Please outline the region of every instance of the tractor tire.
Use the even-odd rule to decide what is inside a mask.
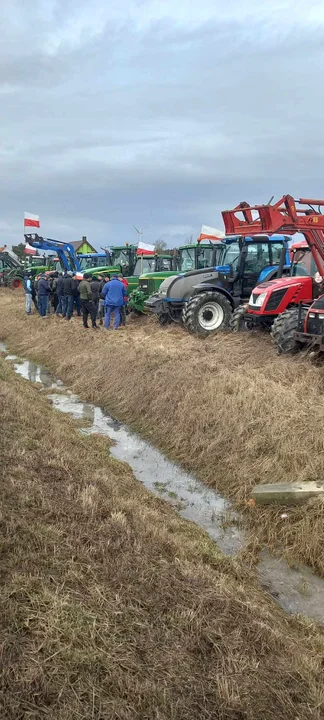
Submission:
[[[229,326],[231,331],[233,332],[250,331],[253,327],[253,320],[249,321],[244,319],[247,311],[248,305],[244,304],[237,307],[233,313],[230,320]]]
[[[21,279],[17,278],[15,278],[12,282],[11,286],[13,289],[17,289],[22,287],[23,285],[23,283]]]
[[[214,292],[206,292],[195,295],[190,298],[187,304],[185,327],[190,333],[205,337],[221,329],[228,328],[232,314],[232,307],[230,301],[221,293],[216,291]]]
[[[299,309],[297,306],[289,308],[281,314],[275,319],[271,329],[271,337],[277,348],[278,354],[296,354],[301,349],[301,345],[294,339],[294,333],[298,328]],[[306,315],[306,311],[303,311],[302,315],[302,319],[305,319]]]
[[[184,304],[181,315],[181,321],[184,326],[186,326],[187,316],[188,303],[184,303]]]

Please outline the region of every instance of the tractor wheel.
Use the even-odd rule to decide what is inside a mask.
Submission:
[[[245,319],[245,316],[247,312],[248,305],[244,304],[237,307],[233,313],[230,320],[229,326],[231,331],[234,332],[247,331],[252,329],[253,325],[253,321],[251,319],[250,321]]]
[[[12,288],[15,289],[21,288],[23,284],[21,279],[17,278],[15,278],[12,282]]]
[[[294,333],[298,328],[299,311],[298,307],[290,307],[275,319],[271,329],[271,337],[277,347],[278,354],[295,354],[301,349],[301,345],[294,339]],[[302,320],[304,320],[306,316],[306,311],[302,311]]]
[[[163,326],[169,323],[170,321],[169,315],[165,313],[158,313],[157,316],[158,323]]]
[[[188,303],[184,303],[184,304],[181,315],[181,321],[184,326],[186,326],[187,317],[187,313]]]
[[[232,306],[227,298],[219,292],[205,292],[191,297],[187,304],[185,326],[189,332],[205,337],[218,330],[228,328],[232,313]]]

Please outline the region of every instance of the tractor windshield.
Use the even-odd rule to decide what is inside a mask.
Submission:
[[[94,257],[81,258],[80,261],[82,271],[84,271],[88,269],[93,268],[104,266],[106,263],[106,255],[103,255],[99,257],[98,256]]]
[[[115,250],[111,250],[111,254],[112,264],[115,266],[119,265],[123,267],[124,266],[129,264],[129,258],[127,250],[113,249]]]
[[[136,276],[140,276],[141,274],[155,272],[156,270],[156,260],[155,256],[143,256],[142,258],[140,257],[137,259],[133,274]]]
[[[240,255],[240,249],[238,243],[235,242],[228,245],[225,250],[224,255],[222,258],[221,263],[224,265],[231,265],[235,273],[238,268],[239,259]]]
[[[195,268],[195,248],[193,247],[191,248],[184,248],[180,250],[180,271],[185,273]]]
[[[291,273],[290,273],[292,277],[303,276],[310,276],[314,277],[317,270],[315,262],[311,252],[309,248],[299,248],[295,250],[293,248],[293,258],[291,268]]]

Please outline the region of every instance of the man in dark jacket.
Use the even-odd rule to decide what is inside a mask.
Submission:
[[[96,321],[96,309],[92,300],[92,295],[90,282],[92,279],[92,275],[85,273],[82,280],[79,285],[80,299],[82,311],[83,319],[83,326],[88,329],[88,317],[90,313],[93,328],[97,328]]]
[[[52,277],[51,291],[52,297],[52,301],[54,312],[55,314],[58,304],[57,286],[58,278],[58,273],[56,270]]]
[[[66,319],[70,310],[71,312],[70,317],[72,316],[74,299],[72,289],[72,272],[68,271],[63,278],[63,284],[62,307],[62,317]]]
[[[40,280],[38,282],[38,302],[39,310],[41,317],[46,318],[47,312],[48,301],[51,291],[50,286],[46,278],[45,273],[42,273]]]
[[[98,316],[98,312],[100,295],[101,290],[100,289],[100,282],[98,277],[94,276],[93,275],[91,282],[90,281],[91,293],[91,298],[95,308],[96,313],[96,317]]]
[[[80,297],[79,288],[79,281],[76,277],[76,273],[74,272],[73,271],[72,281],[72,285],[73,303],[71,316],[70,317],[68,313],[68,318],[69,320],[73,313],[74,304],[79,318],[81,315]]]
[[[61,271],[58,275],[56,286],[56,291],[58,302],[56,310],[56,315],[58,316],[61,312],[62,314],[62,305],[63,285],[63,276]]]
[[[106,283],[110,281],[110,274],[108,273],[103,276],[101,275],[98,276],[99,280],[99,321],[101,326],[103,324],[104,312],[104,300],[102,294],[103,289]]]

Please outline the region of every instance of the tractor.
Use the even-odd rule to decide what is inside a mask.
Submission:
[[[291,265],[289,275],[289,281],[287,275],[283,278],[262,283],[252,290],[248,303],[239,305],[235,310],[230,321],[230,329],[234,332],[263,328],[269,331],[277,316],[287,308],[287,302],[290,304],[301,297],[296,291],[298,287],[302,291],[304,300],[311,300],[313,295],[311,278],[316,273],[316,267],[309,247],[305,240],[291,243],[289,250],[291,259]]]
[[[22,280],[24,272],[24,266],[12,252],[6,248],[1,248],[0,255],[0,285],[7,287],[17,288],[22,286]]]
[[[321,325],[324,318],[323,309],[324,269],[324,215],[320,212],[324,205],[324,200],[302,199],[295,200],[291,195],[285,195],[277,203],[251,207],[244,203],[239,205],[233,210],[222,212],[227,233],[240,232],[245,235],[257,233],[261,231],[271,233],[286,232],[292,235],[300,231],[304,236],[304,241],[293,245],[296,255],[290,276],[257,285],[251,294],[245,316],[245,322],[250,323],[272,324],[271,334],[279,353],[293,353],[308,345],[323,349]]]
[[[163,269],[153,271],[145,272],[140,276],[138,288],[131,294],[129,302],[129,308],[139,314],[145,312],[146,308],[145,304],[148,299],[157,293],[162,282],[169,277],[174,276],[175,272],[180,273],[184,273],[196,269],[201,269],[209,267],[212,263],[213,250],[212,241],[218,241],[220,251],[222,247],[220,241],[222,233],[206,226],[202,226],[201,232],[196,244],[189,244],[181,246],[173,251],[173,258],[172,267],[166,265],[165,260]]]
[[[280,276],[290,268],[288,245],[290,238],[284,235],[271,236],[259,233],[253,237],[246,237],[235,235],[222,239],[222,250],[217,260],[215,255],[211,266],[166,279],[161,285],[157,294],[149,299],[145,304],[149,311],[156,313],[160,322],[181,321],[189,331],[203,337],[221,329],[228,328],[233,311],[243,300],[248,298],[257,280],[261,281]],[[216,253],[218,242],[213,249]]]

